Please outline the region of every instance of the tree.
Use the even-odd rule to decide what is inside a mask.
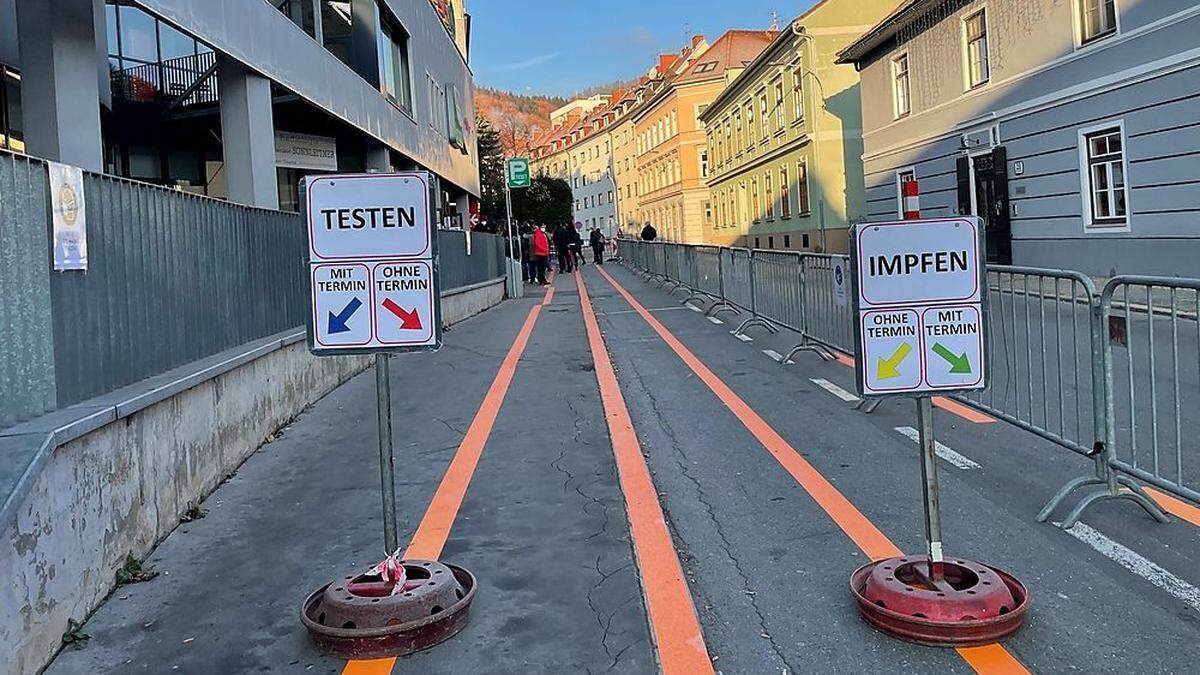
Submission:
[[[481,220],[480,230],[494,232],[502,230],[505,225],[506,212],[504,195],[505,175],[505,158],[500,135],[487,118],[481,116],[477,120],[477,146],[479,161],[481,196],[480,212]]]
[[[570,186],[565,180],[542,175],[534,176],[530,188],[514,190],[512,195],[514,219],[519,221],[550,226],[573,221],[573,199]]]

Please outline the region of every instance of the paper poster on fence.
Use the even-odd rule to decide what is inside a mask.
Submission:
[[[832,264],[832,268],[834,281],[834,291],[837,304],[840,308],[847,306],[847,282],[845,264],[840,258],[835,258]]]
[[[53,270],[87,270],[87,243],[86,220],[82,170],[77,167],[48,161],[49,182],[51,199],[53,242]]]

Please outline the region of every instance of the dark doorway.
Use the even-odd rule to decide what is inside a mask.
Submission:
[[[991,153],[972,157],[959,157],[958,174],[960,212],[978,216],[984,221],[987,256],[989,264],[1012,264],[1012,236],[1009,204],[1006,149],[998,146]]]

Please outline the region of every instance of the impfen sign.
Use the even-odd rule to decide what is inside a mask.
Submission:
[[[976,217],[855,224],[851,231],[851,275],[856,312],[857,383],[862,396],[913,396],[979,389],[987,387],[986,340],[986,277],[982,222]]]
[[[441,342],[440,299],[431,182],[428,174],[418,172],[398,174],[362,174],[309,176],[302,185],[307,218],[311,307],[308,330],[310,351],[317,355],[378,352],[397,352],[439,349]]]

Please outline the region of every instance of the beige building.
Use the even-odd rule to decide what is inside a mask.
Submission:
[[[633,114],[637,171],[638,220],[653,224],[664,241],[704,242],[705,221],[712,216],[706,180],[709,164],[705,135],[699,117],[730,81],[772,41],[776,32],[732,30],[727,32],[709,47],[692,55],[677,76],[673,77]]]
[[[703,114],[711,168],[708,184],[711,200],[711,215],[704,222],[703,240],[713,244],[818,251],[846,251],[847,225],[865,214],[862,162],[862,131],[858,73],[854,68],[835,64],[838,52],[894,9],[898,0],[824,0],[796,19],[739,74]]]
[[[567,181],[572,190],[574,218],[586,228],[599,227],[610,237],[620,230],[628,233],[640,231],[643,222],[637,208],[639,201],[637,147],[633,116],[660,93],[669,81],[684,74],[694,58],[709,47],[702,36],[695,36],[688,47],[675,54],[662,54],[653,68],[628,91],[615,91],[608,95],[575,101],[552,113],[553,128],[534,142],[531,157],[531,171],[535,174],[554,176]],[[604,105],[593,105],[598,98],[605,101]]]

